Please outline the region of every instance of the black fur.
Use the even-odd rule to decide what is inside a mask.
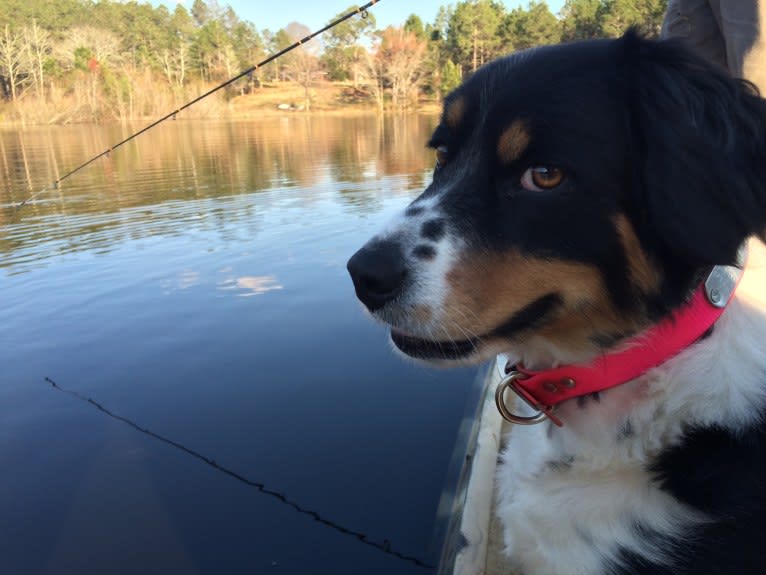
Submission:
[[[671,567],[657,567],[625,551],[621,558],[622,568],[615,567],[615,572],[642,575],[675,575],[680,574],[709,575],[730,573],[745,574],[761,574],[766,570],[766,524],[763,519],[763,512],[766,506],[766,431],[761,425],[752,427],[737,434],[718,428],[689,430],[682,444],[665,450],[653,464],[653,470],[665,490],[684,503],[706,514],[710,519],[675,548],[676,563]]]
[[[766,155],[766,105],[753,85],[743,81],[733,80],[722,71],[703,62],[676,42],[647,42],[629,33],[623,40],[625,55],[625,84],[631,110],[630,123],[634,158],[640,158],[631,198],[635,220],[645,229],[643,235],[653,240],[664,261],[681,262],[699,267],[734,262],[742,237],[762,232],[766,210],[766,194],[762,193],[765,173],[764,162]]]
[[[429,260],[433,259],[436,255],[436,250],[433,246],[422,244],[416,246],[413,250],[413,255],[417,258],[423,260]]]
[[[490,335],[502,337],[512,337],[522,331],[539,327],[544,324],[546,320],[561,304],[561,298],[556,294],[546,294],[523,308],[498,326]]]
[[[421,228],[421,237],[432,241],[437,242],[442,239],[445,233],[445,225],[443,220],[435,219],[434,220],[430,220],[424,223]]]
[[[447,146],[450,161],[435,170],[433,186],[423,194],[443,188],[443,182],[462,180],[439,205],[448,211],[450,224],[459,227],[461,235],[480,248],[499,252],[514,248],[528,254],[593,264],[600,268],[615,303],[623,310],[643,309],[655,319],[679,305],[709,266],[732,263],[743,238],[766,229],[766,105],[751,84],[733,79],[693,55],[679,43],[646,41],[631,32],[620,40],[587,42],[538,49],[531,56],[524,54],[503,58],[480,69],[448,99],[447,104],[461,97],[467,105],[458,129],[449,129],[445,118],[429,140],[432,147]],[[628,281],[625,258],[613,225],[614,216],[625,213],[634,226],[651,261],[660,267],[665,281],[659,294],[642,294]],[[529,164],[552,164],[564,170],[567,180],[557,188],[539,194],[520,187],[519,178]],[[505,166],[495,151],[500,134],[517,119],[523,122],[530,135],[530,144],[521,157]]]

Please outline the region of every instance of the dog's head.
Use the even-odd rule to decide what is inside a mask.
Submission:
[[[429,143],[437,157],[432,183],[395,222],[360,249],[347,264],[359,298],[376,318],[390,325],[393,344],[406,355],[427,360],[473,363],[505,351],[528,366],[587,360],[652,324],[682,303],[710,265],[733,263],[739,246],[748,236],[766,230],[766,104],[749,84],[732,79],[688,52],[679,43],[647,41],[630,32],[625,37],[535,49],[500,59],[480,69],[446,99],[441,120]]]

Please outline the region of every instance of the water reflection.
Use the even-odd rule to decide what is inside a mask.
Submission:
[[[14,207],[59,177],[64,172],[133,132],[133,126],[49,128],[0,131],[0,268],[20,267],[47,257],[86,250],[107,250],[124,240],[169,233],[190,227],[230,229],[231,224],[241,220],[257,228],[259,213],[270,206],[266,197],[242,211],[209,200],[236,202],[238,197],[267,190],[291,188],[290,198],[300,210],[310,208],[330,188],[341,204],[358,213],[375,213],[380,209],[379,194],[363,183],[375,178],[382,181],[381,189],[389,198],[392,186],[385,183],[386,178],[398,179],[393,188],[411,190],[424,186],[433,160],[423,145],[435,123],[434,117],[412,115],[393,117],[364,116],[351,118],[291,117],[252,122],[173,122],[148,132],[18,209]]]
[[[163,279],[160,284],[165,295],[170,295],[176,292],[188,289],[198,285],[201,283],[201,277],[199,272],[190,270],[186,270],[179,273],[176,277]]]
[[[284,286],[280,284],[275,276],[245,276],[237,278],[229,278],[218,284],[220,290],[243,290],[236,294],[241,297],[245,297],[262,294],[274,290],[281,290]]]

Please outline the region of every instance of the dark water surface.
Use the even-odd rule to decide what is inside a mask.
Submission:
[[[391,352],[384,331],[363,315],[345,271],[345,261],[360,244],[427,184],[433,159],[424,146],[436,118],[306,118],[297,116],[253,122],[170,122],[112,154],[20,210],[9,207],[131,132],[135,127],[66,127],[0,131],[0,546],[0,574],[95,573],[415,574],[433,572],[397,554],[435,565],[441,546],[440,498],[450,487],[450,467],[461,422],[476,396],[473,370],[434,371],[408,364]],[[46,383],[46,377],[123,418],[119,419]],[[145,428],[174,444],[136,429]]]

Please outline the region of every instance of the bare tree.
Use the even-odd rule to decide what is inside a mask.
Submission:
[[[421,77],[423,56],[426,49],[426,42],[418,39],[416,35],[403,29],[389,26],[382,32],[381,41],[377,49],[376,58],[379,59],[385,75],[386,83],[390,85],[392,102],[395,108],[407,107],[417,90],[417,84]]]
[[[11,30],[9,25],[6,25],[0,35],[0,80],[2,80],[4,93],[13,101],[17,99],[22,80],[23,52],[22,45],[22,35]]]
[[[102,73],[104,68],[117,69],[123,60],[120,50],[120,40],[113,32],[100,28],[86,25],[73,28],[62,42],[57,43],[54,49],[54,55],[64,69],[80,71],[73,87],[73,93],[77,108],[85,108],[88,112],[92,119],[98,119],[104,112],[102,96]]]
[[[225,71],[225,77],[230,78],[238,72],[238,61],[237,56],[231,44],[227,42],[219,51],[218,57],[220,65]]]
[[[189,59],[189,45],[181,39],[174,47],[164,49],[161,56],[162,70],[170,86],[176,86],[182,88],[185,82],[187,67]]]
[[[72,28],[67,36],[63,41],[56,44],[55,55],[64,68],[71,69],[83,65],[78,59],[82,54],[86,54],[100,66],[109,65],[114,66],[120,64],[122,60],[122,56],[119,50],[120,46],[119,38],[115,34],[108,30],[87,25]]]
[[[383,113],[384,107],[384,75],[385,73],[382,60],[375,54],[365,51],[364,56],[363,65],[360,69],[359,80],[360,84],[365,85],[370,91],[376,103],[379,112]]]
[[[288,74],[292,80],[300,84],[304,89],[304,105],[306,110],[309,110],[311,105],[311,88],[319,76],[320,66],[318,55],[318,44],[307,43],[294,50],[287,66]],[[294,42],[310,34],[310,30],[306,26],[296,22],[292,22],[286,28],[286,32]]]
[[[26,56],[26,66],[33,79],[36,92],[39,98],[44,99],[45,95],[44,77],[45,61],[51,49],[50,34],[39,26],[34,19],[32,25],[24,28],[23,34]]]

